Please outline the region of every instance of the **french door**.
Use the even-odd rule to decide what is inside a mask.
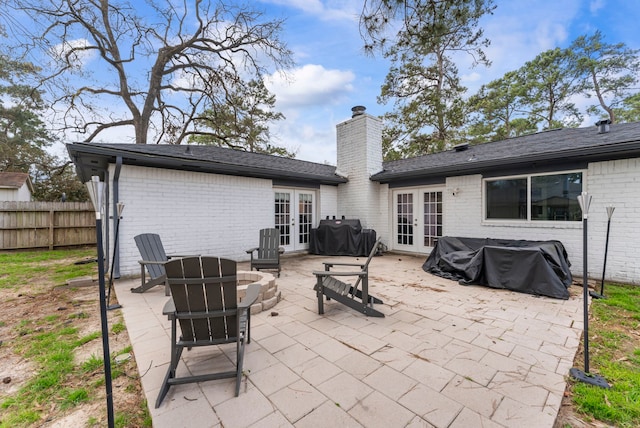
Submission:
[[[311,232],[315,219],[315,201],[316,195],[314,191],[291,189],[279,189],[274,192],[275,214],[274,226],[280,230],[280,245],[287,251],[292,251],[308,249]]]
[[[436,189],[416,189],[412,190],[393,190],[393,202],[394,206],[393,229],[395,234],[393,242],[394,249],[415,252],[429,252],[435,245],[438,238],[442,236],[443,228],[443,191]]]

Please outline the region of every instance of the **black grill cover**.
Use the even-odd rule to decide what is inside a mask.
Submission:
[[[376,240],[376,232],[372,229],[362,229],[360,220],[356,219],[344,219],[340,220],[321,220],[318,227],[311,230],[309,252],[313,254],[330,255],[368,256]]]
[[[438,238],[436,245],[424,264],[423,270],[445,278],[456,280],[463,285],[471,284],[484,285],[495,288],[501,288],[531,294],[564,299],[568,299],[569,295],[568,288],[572,282],[567,253],[561,241],[538,241],[448,237]]]

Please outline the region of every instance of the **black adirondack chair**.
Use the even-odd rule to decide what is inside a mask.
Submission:
[[[163,312],[171,322],[171,361],[156,402],[156,409],[160,406],[171,386],[175,385],[219,379],[236,378],[235,397],[239,395],[242,373],[245,344],[250,342],[250,318],[251,306],[256,300],[260,291],[260,284],[249,284],[245,297],[237,303],[237,288],[236,261],[216,257],[200,256],[170,260],[165,266],[172,297],[165,305]],[[184,349],[199,346],[217,346],[232,343],[236,344],[236,355],[235,370],[177,377],[176,370]],[[177,327],[179,321],[181,333],[178,338]],[[220,358],[226,358],[222,353]]]
[[[380,238],[375,243],[365,263],[355,263],[323,262],[325,271],[314,271],[313,273],[316,277],[316,283],[314,287],[317,295],[318,303],[318,313],[323,315],[324,311],[323,295],[328,300],[333,299],[351,308],[368,316],[379,317],[384,317],[383,313],[373,308],[373,304],[382,304],[383,301],[369,294],[368,285],[368,267],[371,260],[378,250]],[[354,270],[348,271],[331,270],[334,266],[351,267],[356,267],[360,269],[359,271]],[[346,277],[358,278],[353,285],[342,280]]]
[[[188,255],[167,255],[165,251],[159,235],[151,233],[146,233],[135,236],[134,239],[139,250],[142,260],[138,260],[141,267],[141,285],[130,290],[135,293],[142,293],[157,285],[165,284],[165,294],[169,296],[169,287],[166,281],[166,274],[164,265],[170,258],[185,257]],[[147,281],[145,270],[149,272],[149,280]]]
[[[284,249],[280,247],[280,231],[276,228],[271,228],[267,229],[261,229],[259,235],[259,246],[245,251],[251,255],[250,266],[251,264],[251,270],[277,270],[277,275],[279,278],[281,269],[280,260],[280,254],[284,252]]]

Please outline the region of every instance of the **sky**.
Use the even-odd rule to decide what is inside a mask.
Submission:
[[[317,0],[261,0],[254,5],[269,15],[286,19],[283,35],[294,55],[296,66],[290,73],[294,82],[286,84],[276,77],[266,86],[276,94],[276,108],[284,113],[286,119],[271,130],[276,143],[296,151],[296,158],[321,163],[336,164],[336,125],[350,118],[352,106],[364,105],[368,114],[380,115],[392,110],[393,105],[381,105],[376,102],[390,64],[379,55],[373,57],[365,55],[358,27],[358,18],[363,1]],[[636,0],[494,0],[497,7],[493,14],[482,19],[481,25],[492,44],[485,50],[492,64],[489,68],[482,67],[472,68],[470,58],[461,57],[456,60],[462,80],[471,96],[484,84],[501,77],[507,72],[518,68],[541,52],[557,47],[567,47],[576,37],[600,30],[608,43],[624,42],[629,48],[640,49],[640,3]],[[593,125],[599,118],[585,117],[584,126]],[[589,105],[590,100],[579,100],[578,104]]]
[[[285,20],[282,37],[293,54],[295,65],[288,73],[287,80],[277,73],[266,77],[266,85],[276,96],[276,109],[284,114],[286,119],[276,123],[271,129],[273,144],[284,147],[296,153],[296,159],[336,165],[336,125],[350,118],[352,106],[364,105],[367,113],[377,116],[392,110],[392,105],[380,105],[376,101],[390,65],[381,55],[371,56],[364,53],[358,22],[364,0],[253,0],[248,4],[264,13],[265,19],[276,18]],[[492,64],[489,68],[482,67],[472,68],[470,57],[460,56],[455,59],[463,82],[468,89],[468,95],[474,94],[482,85],[501,77],[507,72],[518,68],[541,52],[557,47],[567,47],[576,37],[600,30],[608,43],[624,42],[629,48],[640,49],[640,3],[636,0],[493,0],[497,7],[493,14],[483,18],[480,24],[491,44],[485,51]],[[100,138],[100,142],[131,142],[131,136],[114,135]],[[582,126],[591,126],[599,119],[586,116]],[[591,101],[582,99],[576,101],[582,111]]]

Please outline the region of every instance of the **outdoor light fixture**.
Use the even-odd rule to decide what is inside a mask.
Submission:
[[[611,205],[605,207],[606,209],[608,219],[607,224],[605,247],[603,267],[602,277],[600,290],[599,294],[594,291],[590,291],[591,297],[598,299],[607,297],[604,294],[604,286],[607,257],[609,241],[610,228],[611,222],[611,218],[615,209],[615,207]]]
[[[102,216],[104,185],[100,180],[98,176],[92,176],[91,181],[86,183],[90,197],[94,207],[96,219],[96,238],[97,238],[99,293],[103,347],[103,358],[105,373],[105,382],[107,405],[108,427],[114,428],[114,415],[112,390],[111,367],[109,346],[107,318],[107,309],[105,279],[104,256],[102,226]]]
[[[582,211],[583,225],[583,309],[584,329],[583,333],[584,347],[584,371],[574,368],[570,368],[570,375],[579,381],[601,387],[606,388],[611,388],[604,378],[598,375],[589,373],[589,347],[588,324],[588,294],[587,245],[587,225],[588,213],[591,202],[592,196],[586,192],[582,192],[577,198]]]

